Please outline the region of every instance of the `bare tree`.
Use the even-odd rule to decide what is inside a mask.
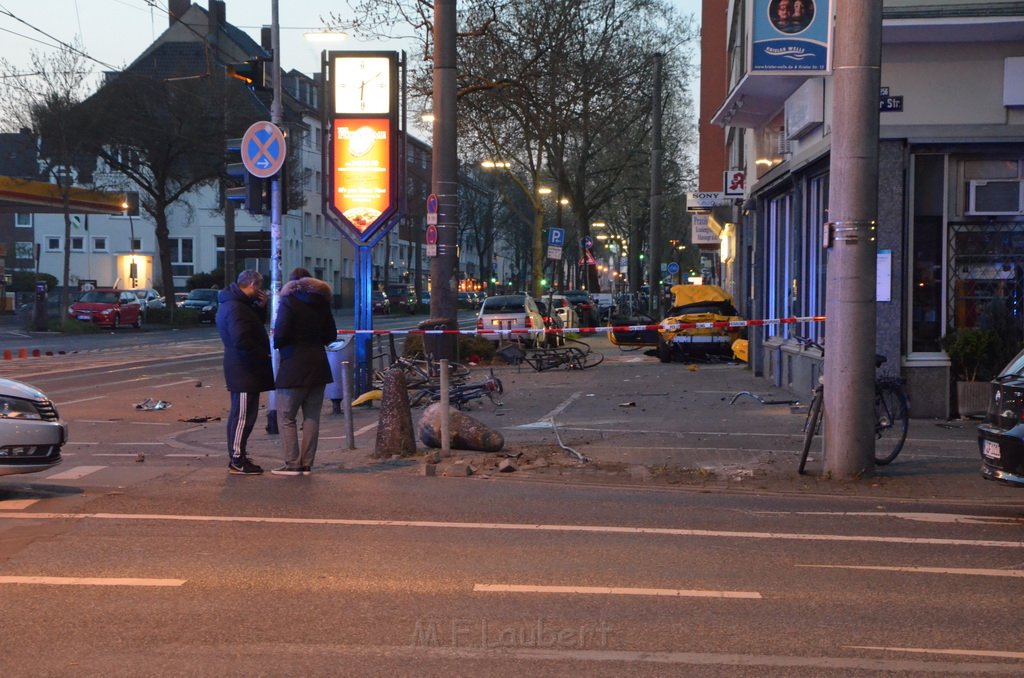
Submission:
[[[678,17],[664,0],[507,0],[497,3],[486,0],[469,0],[461,5],[458,57],[460,147],[474,149],[481,159],[498,158],[510,164],[509,172],[532,203],[534,239],[530,248],[534,292],[540,288],[545,203],[537,189],[544,182],[554,183],[558,194],[568,196],[577,238],[588,236],[592,217],[635,194],[635,180],[650,166],[649,142],[652,80],[651,54],[662,53],[665,60],[665,155],[671,166],[665,174],[665,194],[681,196],[684,181],[693,174],[681,169],[693,164],[684,157],[693,151],[694,139],[688,85],[693,72],[688,59],[698,35],[691,17]],[[347,23],[332,15],[332,23],[366,36],[394,35],[396,23],[404,23],[422,43],[424,55],[429,55],[432,4],[421,0],[348,0],[358,19]],[[429,62],[409,77],[414,97],[429,98],[431,87]]]
[[[248,124],[256,120],[258,107],[251,94],[238,83],[224,83],[223,92],[206,77],[172,80],[158,79],[128,70],[119,74],[82,105],[82,114],[90,122],[83,135],[89,147],[111,171],[124,177],[140,189],[140,207],[154,220],[162,280],[162,292],[173,299],[174,281],[168,218],[170,208],[196,188],[216,182],[223,174],[225,136],[241,136]]]
[[[70,199],[72,185],[76,182],[91,183],[91,159],[86,158],[77,109],[86,94],[85,77],[88,73],[82,51],[73,45],[65,45],[50,55],[35,51],[30,52],[30,73],[22,73],[8,61],[0,59],[3,86],[4,118],[11,127],[30,131],[18,137],[25,140],[27,153],[38,159],[40,175],[59,186],[64,220],[64,252],[60,302],[60,319],[64,317],[69,302],[70,244],[72,225]]]

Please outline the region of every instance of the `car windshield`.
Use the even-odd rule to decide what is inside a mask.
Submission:
[[[90,291],[83,294],[79,301],[83,303],[90,303],[113,304],[118,303],[119,296],[117,292]]]
[[[497,297],[492,297],[485,300],[481,312],[490,314],[499,313],[521,313],[526,311],[525,298],[516,296],[501,296]]]
[[[1008,375],[1024,375],[1024,351],[1022,351],[1005,367],[999,375],[1001,377]]]
[[[579,291],[581,292],[566,292],[565,294],[566,298],[575,303],[584,302],[590,301],[590,296],[588,292]]]
[[[217,294],[216,290],[192,290],[189,294],[187,298],[191,300],[196,300],[211,301],[216,299]]]

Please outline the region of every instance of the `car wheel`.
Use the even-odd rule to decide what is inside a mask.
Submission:
[[[142,327],[143,321],[142,313],[141,312],[136,316],[136,320],[133,324],[134,329],[139,329]]]
[[[119,314],[115,314],[113,317],[112,324],[111,326],[113,330],[117,330],[120,326],[120,318]]]

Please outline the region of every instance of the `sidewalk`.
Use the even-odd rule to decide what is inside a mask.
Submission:
[[[494,368],[505,387],[502,407],[496,408],[485,400],[477,401],[465,412],[505,435],[505,450],[499,455],[456,451],[436,468],[438,475],[464,475],[471,464],[479,477],[560,482],[616,484],[692,490],[862,497],[924,501],[953,501],[968,504],[1006,504],[1024,507],[1024,490],[982,480],[975,431],[978,422],[912,419],[908,439],[899,457],[889,466],[878,468],[873,478],[850,481],[823,479],[820,447],[812,452],[806,476],[796,474],[806,405],[764,404],[740,392],[750,392],[767,401],[790,401],[796,395],[770,386],[741,364],[663,364],[639,351],[622,352],[599,334],[585,340],[607,358],[600,366],[582,371],[553,370],[537,373],[527,366]],[[384,462],[372,458],[380,403],[355,409],[356,450],[348,450],[343,416],[332,414],[329,400],[322,418],[318,469],[326,473],[360,470],[424,474],[422,458]],[[223,421],[191,429],[178,437],[179,444],[210,450],[212,456],[224,453]],[[265,434],[263,412],[249,447],[265,467],[280,460],[278,437]],[[499,473],[496,467],[506,456],[514,457],[516,472]],[[588,464],[577,461],[573,451],[589,458]],[[486,369],[477,367],[473,378],[486,376]],[[412,409],[414,426],[423,410]]]

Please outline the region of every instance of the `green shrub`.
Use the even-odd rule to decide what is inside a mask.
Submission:
[[[466,362],[471,356],[477,356],[485,362],[493,358],[496,348],[494,343],[475,335],[458,335],[457,354],[457,361]],[[422,358],[424,354],[423,347],[423,335],[412,335],[407,337],[404,343],[402,355],[408,358]]]
[[[986,380],[992,377],[987,369],[988,358],[993,336],[991,331],[973,327],[956,329],[948,333],[941,339],[941,345],[951,359],[954,372],[958,381],[975,381],[979,379]]]
[[[48,326],[50,331],[61,332],[67,334],[86,334],[101,331],[100,327],[91,322],[87,322],[70,319],[59,320],[51,317]]]

